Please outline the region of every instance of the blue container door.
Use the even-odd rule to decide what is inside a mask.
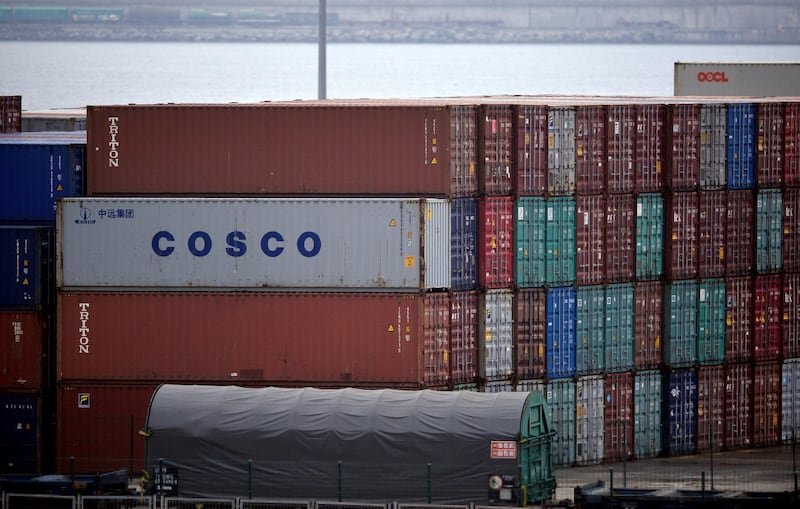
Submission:
[[[561,378],[574,376],[576,372],[576,289],[569,287],[560,287],[547,290],[547,347],[546,351],[547,374],[548,378]]]
[[[471,198],[458,198],[451,201],[451,285],[453,291],[465,291],[475,289],[477,285],[477,202]]]
[[[668,382],[665,388],[666,392],[663,397],[668,431],[665,435],[665,448],[670,456],[693,454],[697,447],[697,372],[693,369],[676,369],[669,373]]]
[[[43,246],[51,246],[45,228],[5,227],[0,227],[0,307],[11,309],[31,309],[38,308],[41,304],[41,297],[43,285],[42,277],[43,259]]]
[[[39,466],[38,413],[39,409],[38,400],[35,396],[23,394],[7,393],[0,393],[0,459],[0,473],[19,473],[30,474],[38,472]]]
[[[728,135],[727,158],[727,181],[729,189],[751,189],[754,185],[756,154],[756,104],[745,103],[747,104],[730,104],[728,108]]]

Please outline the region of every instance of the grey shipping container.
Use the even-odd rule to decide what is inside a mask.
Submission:
[[[604,397],[603,378],[599,376],[578,377],[576,384],[576,464],[583,465],[600,463],[603,459],[604,445]]]
[[[727,108],[725,104],[702,104],[700,115],[700,146],[699,183],[701,189],[722,189],[726,186],[727,142]]]
[[[576,112],[574,108],[549,108],[548,115],[548,192],[552,195],[567,195],[574,194],[575,190],[576,153],[575,132]]]
[[[493,381],[507,379],[511,377],[514,368],[513,357],[513,292],[509,290],[487,290],[479,299],[479,352],[483,352],[479,370],[480,377],[488,381]]]
[[[59,283],[62,288],[107,287],[249,288],[254,289],[363,289],[385,291],[450,287],[451,271],[450,201],[438,199],[323,198],[311,199],[265,199],[120,198],[63,200],[59,205]]]
[[[794,96],[798,94],[797,85],[800,80],[800,63],[788,62],[675,62],[674,67],[674,95],[679,96]]]
[[[576,460],[576,403],[575,399],[576,393],[576,384],[574,380],[566,379],[549,381],[546,386],[546,401],[555,435],[552,440],[553,466],[572,466]]]

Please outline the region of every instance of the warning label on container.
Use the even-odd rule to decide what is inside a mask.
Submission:
[[[517,445],[515,441],[491,441],[491,459],[515,459],[517,456]]]

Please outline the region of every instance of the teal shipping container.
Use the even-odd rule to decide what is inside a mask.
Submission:
[[[707,365],[721,364],[725,359],[726,317],[726,286],[725,279],[709,279],[701,280],[698,284],[698,360],[700,364]]]
[[[603,378],[599,376],[578,377],[576,384],[576,464],[581,465],[599,464],[603,460],[604,444],[604,397]]]
[[[604,317],[605,321],[604,331],[605,343],[605,368],[607,372],[619,372],[632,370],[634,366],[634,332],[635,288],[634,284],[613,284],[606,286]]]
[[[550,195],[570,195],[575,193],[576,167],[576,144],[575,140],[576,112],[574,108],[551,107],[548,111],[548,191]]]
[[[780,272],[782,265],[783,215],[783,195],[781,189],[764,189],[757,192],[756,201],[756,229],[755,233],[756,239],[755,253],[756,269],[759,274]]]
[[[605,368],[605,338],[604,334],[605,320],[605,286],[596,286],[577,287],[576,306],[576,371],[578,375],[594,374],[603,372]]]
[[[635,373],[634,378],[634,454],[636,458],[649,458],[658,456],[662,449],[662,376],[660,372],[655,370],[648,370]]]
[[[520,288],[543,286],[546,278],[545,255],[546,220],[547,209],[545,197],[522,197],[516,203],[514,239],[515,237],[515,284]]]
[[[545,283],[549,286],[560,286],[574,284],[576,279],[576,206],[575,199],[571,197],[554,197],[547,200],[546,219],[545,258],[546,262]]]
[[[479,348],[479,352],[483,352],[483,358],[480,367],[479,376],[485,380],[490,381],[507,379],[511,377],[513,370],[513,292],[509,290],[488,290],[479,299],[479,342],[483,343]]]
[[[693,365],[697,361],[698,307],[698,284],[692,280],[683,280],[666,285],[664,306],[665,316],[664,326],[665,330],[664,361],[668,367],[684,367]]]
[[[664,225],[664,206],[663,197],[659,194],[642,194],[637,197],[636,208],[636,278],[641,281],[654,280],[660,279],[663,273]]]
[[[552,380],[546,384],[546,399],[547,407],[550,413],[550,421],[555,434],[552,439],[552,454],[553,466],[573,466],[576,461],[576,384],[574,380],[568,379]]]

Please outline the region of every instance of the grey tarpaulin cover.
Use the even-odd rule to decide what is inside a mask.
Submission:
[[[486,500],[489,475],[494,474],[518,475],[517,458],[492,459],[492,441],[518,441],[528,392],[479,393],[467,392],[343,389],[244,388],[236,386],[161,385],[152,398],[148,414],[147,467],[151,471],[160,465],[177,471],[179,496],[198,497],[234,496],[260,498],[309,498],[331,500],[411,501],[449,503]]]

